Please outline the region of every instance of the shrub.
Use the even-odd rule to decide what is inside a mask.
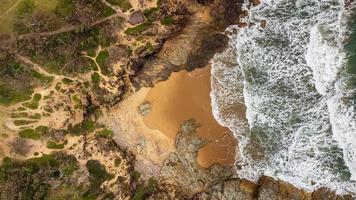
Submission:
[[[102,51],[101,51],[96,58],[96,62],[97,62],[100,68],[102,73],[105,75],[109,74],[110,72],[108,68],[108,66],[106,62],[109,57],[109,52],[106,50]]]
[[[99,85],[101,79],[100,75],[96,72],[91,76],[92,81],[94,85]]]
[[[166,26],[174,24],[175,20],[174,21],[173,17],[169,16],[170,17],[165,17],[161,20],[161,24],[164,25],[168,25]]]
[[[96,134],[97,136],[102,137],[111,138],[113,136],[113,132],[111,130],[104,128],[106,129],[100,130],[102,131],[97,131]]]
[[[62,143],[60,144],[52,141],[48,141],[47,144],[47,148],[50,149],[63,149],[65,145]]]
[[[41,135],[36,131],[32,129],[25,129],[19,132],[19,136],[22,138],[32,139],[35,140],[39,140],[41,137]]]
[[[153,25],[150,23],[143,23],[141,24],[136,26],[132,28],[128,28],[125,32],[127,35],[131,35],[136,36],[140,34],[151,27]]]
[[[10,88],[9,86],[0,83],[0,104],[5,105],[9,105],[21,102],[30,100],[32,95],[33,91],[31,88],[20,90],[14,88]]]
[[[129,10],[133,7],[132,6],[128,0],[108,0],[108,2],[114,5],[117,5],[118,6],[125,11]]]

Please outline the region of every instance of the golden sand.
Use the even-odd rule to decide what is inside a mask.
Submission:
[[[173,74],[168,80],[156,84],[154,88],[150,89],[145,99],[152,103],[152,110],[144,119],[145,124],[152,129],[157,129],[164,134],[175,141],[176,133],[183,121],[193,118],[201,125],[198,129],[198,133],[207,143],[198,153],[197,162],[203,167],[208,167],[215,163],[219,163],[223,165],[233,165],[235,158],[235,152],[236,142],[229,129],[221,126],[217,123],[212,114],[210,95],[211,88],[210,83],[210,68],[207,67],[190,73],[184,70]]]

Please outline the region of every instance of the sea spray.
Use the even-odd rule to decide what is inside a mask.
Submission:
[[[341,194],[348,193],[356,194],[356,147],[355,102],[352,98],[356,89],[350,85],[354,79],[353,75],[345,72],[350,54],[346,52],[344,47],[346,39],[351,36],[348,25],[348,9],[342,0],[299,0],[295,1],[285,0],[264,0],[261,5],[251,8],[247,21],[252,27],[241,29],[232,26],[228,29],[237,29],[236,34],[231,35],[231,46],[226,52],[215,57],[212,69],[212,94],[214,115],[221,124],[230,128],[239,140],[240,159],[237,164],[241,169],[237,171],[240,177],[256,181],[261,175],[268,175],[291,183],[299,187],[310,190],[322,187],[327,187]],[[235,113],[237,109],[229,109],[240,105],[243,100],[246,106],[246,117],[248,124]],[[262,20],[268,20],[265,29],[259,25]],[[226,65],[229,56],[235,60]]]

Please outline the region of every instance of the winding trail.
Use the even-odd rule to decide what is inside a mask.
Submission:
[[[82,25],[69,25],[53,31],[37,33],[30,33],[17,36],[17,39],[20,40],[30,39],[38,37],[50,36],[55,35],[62,33],[69,32],[79,29],[83,27]],[[87,26],[87,28],[89,28],[107,21],[113,18],[117,17],[121,17],[125,19],[127,19],[127,16],[124,14],[120,12],[117,12],[117,13],[108,17],[98,20]]]

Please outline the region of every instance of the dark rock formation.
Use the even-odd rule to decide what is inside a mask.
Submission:
[[[142,12],[143,11],[138,10],[140,11],[136,11],[131,14],[128,21],[130,24],[134,25],[144,22],[145,18],[144,20],[144,16]]]

